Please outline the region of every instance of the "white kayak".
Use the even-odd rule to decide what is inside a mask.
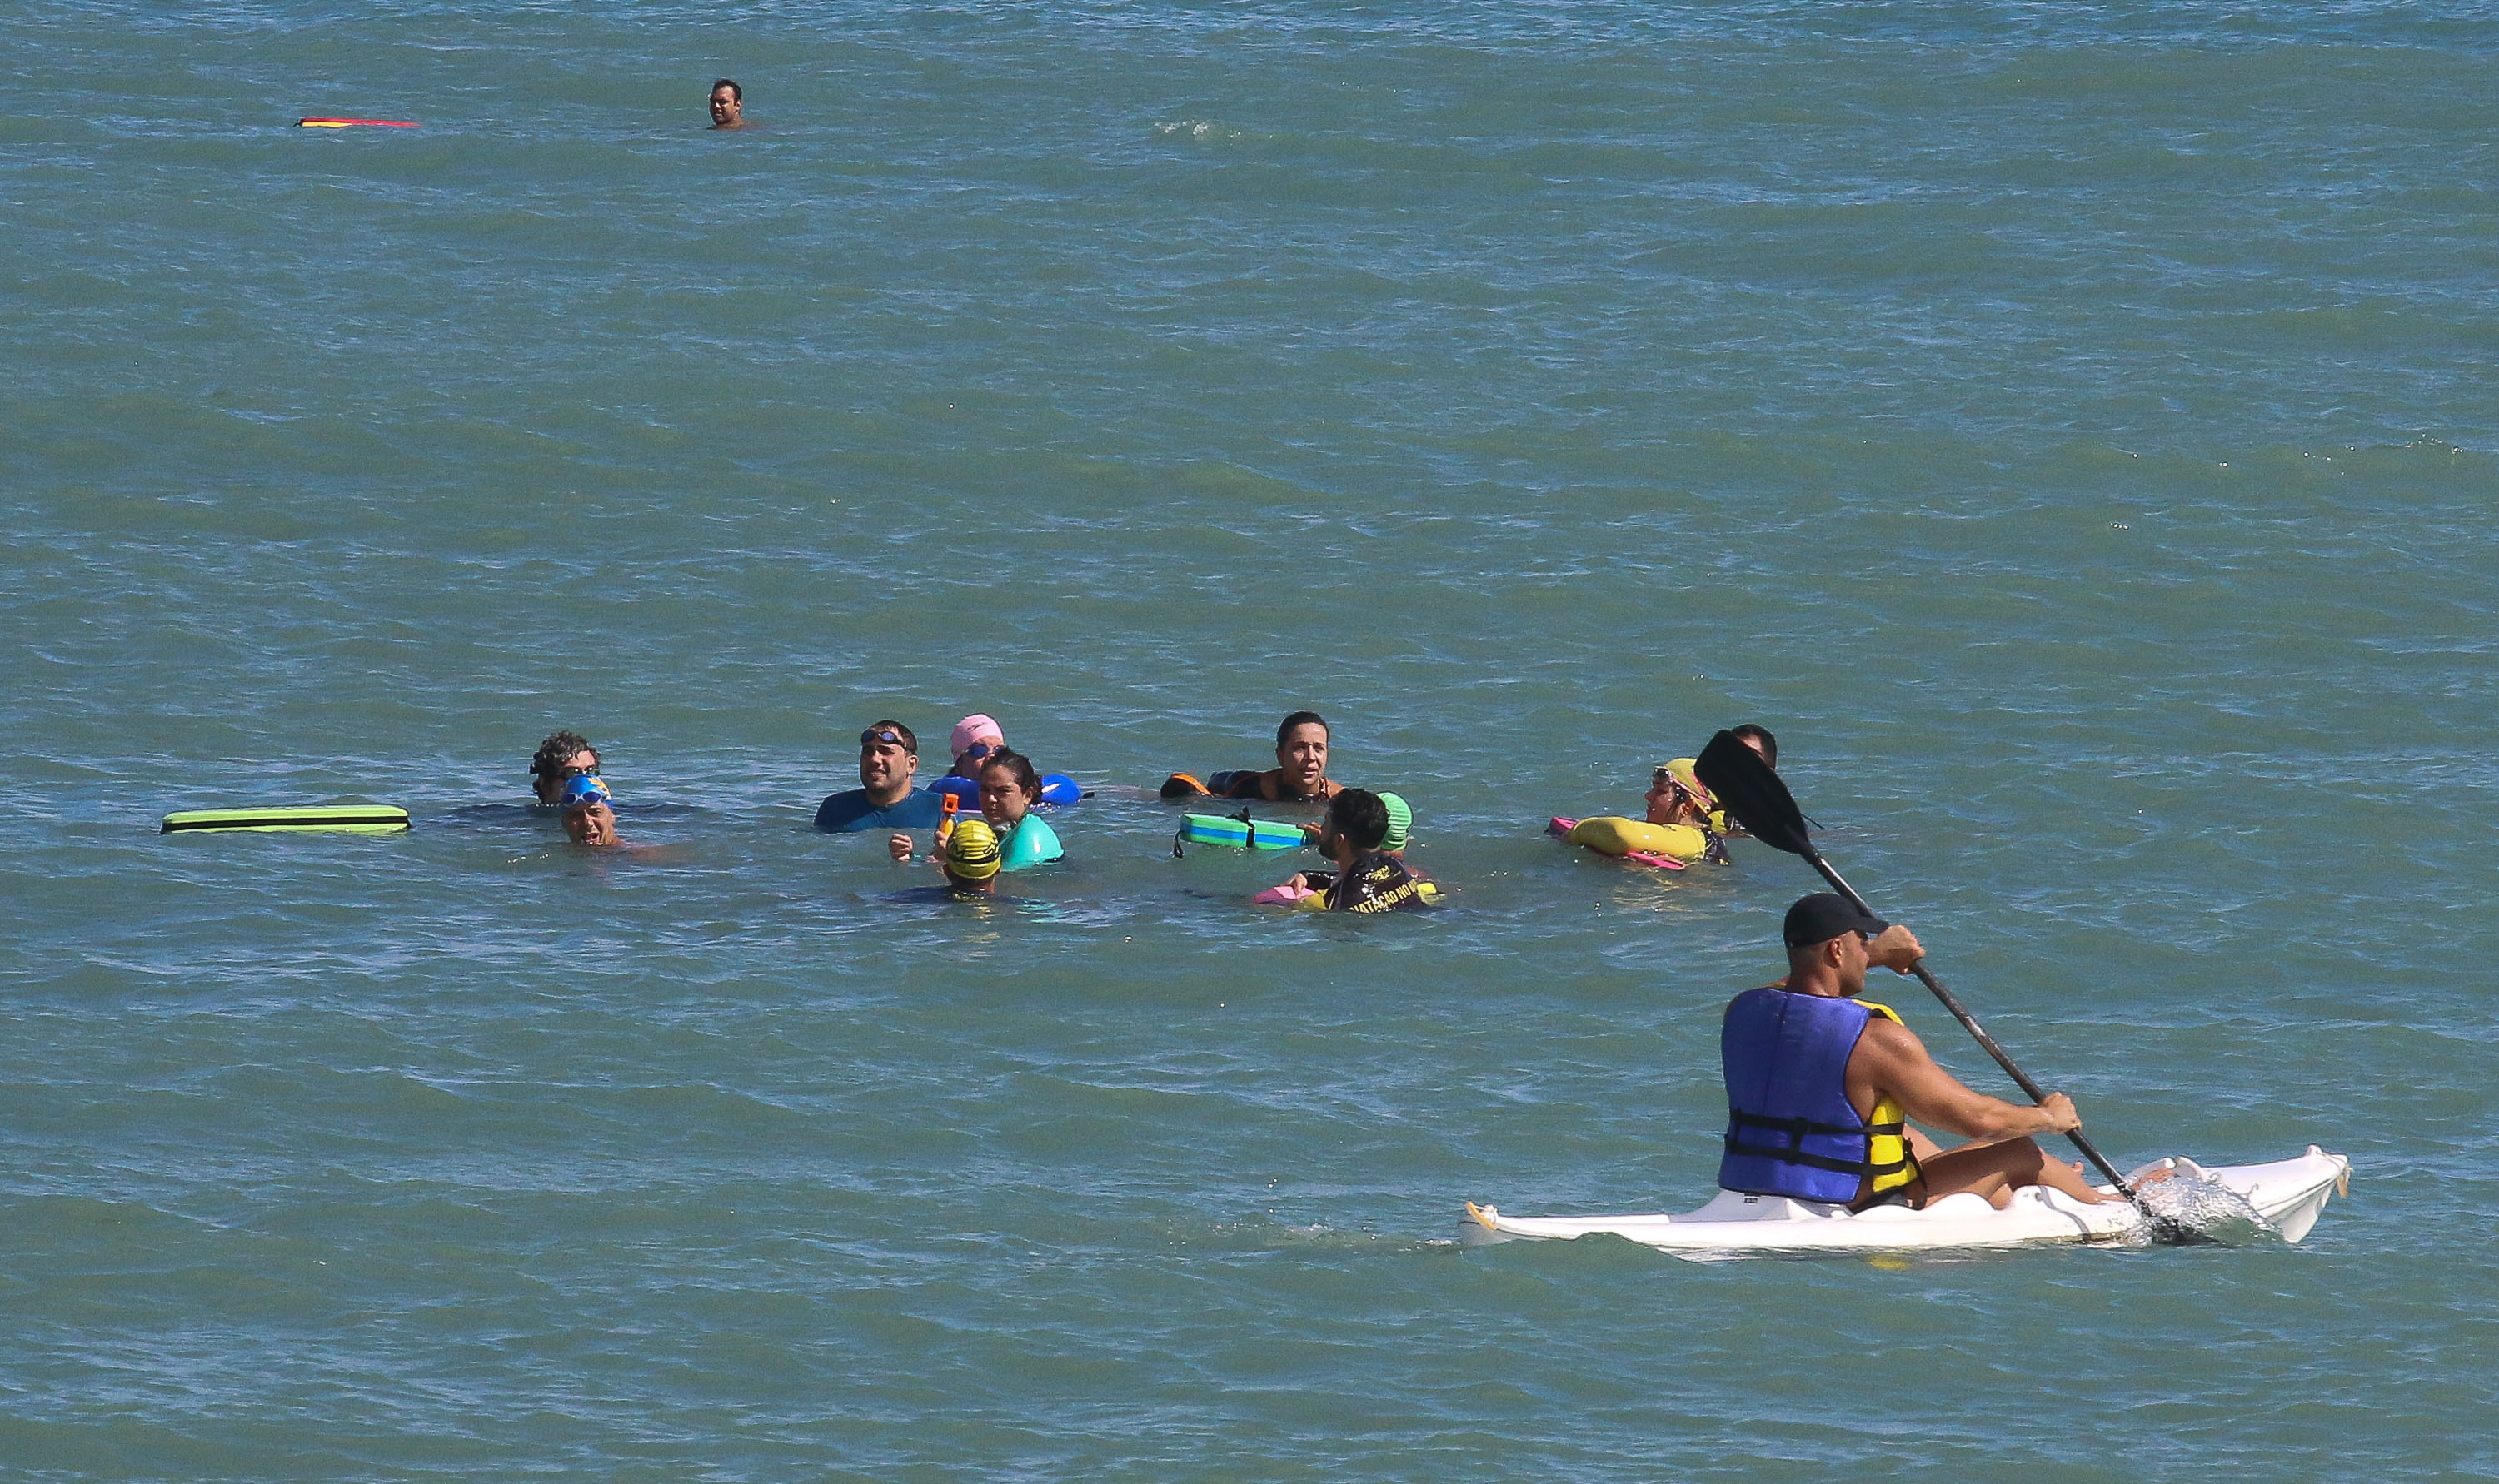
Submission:
[[[1506,1216],[1497,1208],[1469,1203],[1461,1236],[1469,1246],[1537,1239],[1571,1239],[1602,1232],[1678,1254],[1719,1256],[1754,1253],[1879,1252],[1996,1248],[2040,1243],[2115,1242],[2141,1239],[2145,1222],[2133,1206],[2119,1200],[2091,1206],[2044,1187],[2019,1188],[2001,1211],[1975,1194],[1947,1195],[1919,1210],[1891,1205],[1853,1213],[1840,1205],[1722,1191],[1705,1206],[1686,1213],[1530,1218]],[[2332,1195],[2348,1192],[2349,1160],[2312,1145],[2299,1157],[2266,1164],[2207,1168],[2181,1157],[2155,1161],[2128,1177],[2137,1189],[2158,1171],[2216,1181],[2241,1197],[2288,1242],[2305,1238]]]

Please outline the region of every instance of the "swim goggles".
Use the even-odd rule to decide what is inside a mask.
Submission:
[[[1004,745],[985,742],[977,742],[965,750],[964,756],[973,761],[978,762],[993,754],[1004,750]]]
[[[1671,795],[1704,810],[1715,810],[1715,801],[1704,791],[1697,791],[1668,766],[1660,765],[1654,770],[1652,784],[1666,786]]]
[[[602,780],[594,775],[582,775],[568,778],[561,796],[561,803],[568,808],[576,806],[605,804],[610,802],[612,795]]]
[[[861,732],[859,743],[863,750],[882,744],[903,747],[908,752],[912,746],[898,733],[890,728],[871,728]]]

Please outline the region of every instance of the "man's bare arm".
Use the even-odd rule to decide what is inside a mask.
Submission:
[[[1908,1028],[1878,1016],[1867,1023],[1848,1066],[1847,1081],[1851,1100],[1869,1107],[1873,1097],[1887,1092],[1912,1120],[1976,1140],[1994,1142],[2028,1135],[2068,1131],[2079,1127],[2079,1118],[2066,1095],[2052,1092],[2038,1107],[2009,1103],[1969,1089],[1938,1065]]]

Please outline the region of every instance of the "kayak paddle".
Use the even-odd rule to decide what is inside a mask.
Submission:
[[[1841,895],[1868,917],[1878,917],[1812,845],[1802,814],[1785,784],[1757,752],[1731,731],[1720,730],[1697,759],[1696,773],[1723,809],[1737,820],[1753,837],[1773,848],[1803,858]],[[1910,970],[2035,1104],[2044,1101],[2045,1091],[2020,1068],[1921,960]],[[2163,1242],[2183,1242],[2200,1240],[2192,1229],[2151,1210],[2135,1191],[2078,1128],[2065,1136],[2146,1219]]]

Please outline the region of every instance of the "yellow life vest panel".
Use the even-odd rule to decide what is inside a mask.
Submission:
[[[1904,1113],[1889,1095],[1878,1096],[1867,1122],[1868,1145],[1866,1163],[1878,1171],[1897,1164],[1899,1168],[1871,1176],[1868,1194],[1877,1195],[1908,1186],[1920,1178],[1921,1172],[1906,1138]],[[1866,1009],[1899,1024],[1906,1024],[1892,1008],[1860,998],[1856,1002]]]

